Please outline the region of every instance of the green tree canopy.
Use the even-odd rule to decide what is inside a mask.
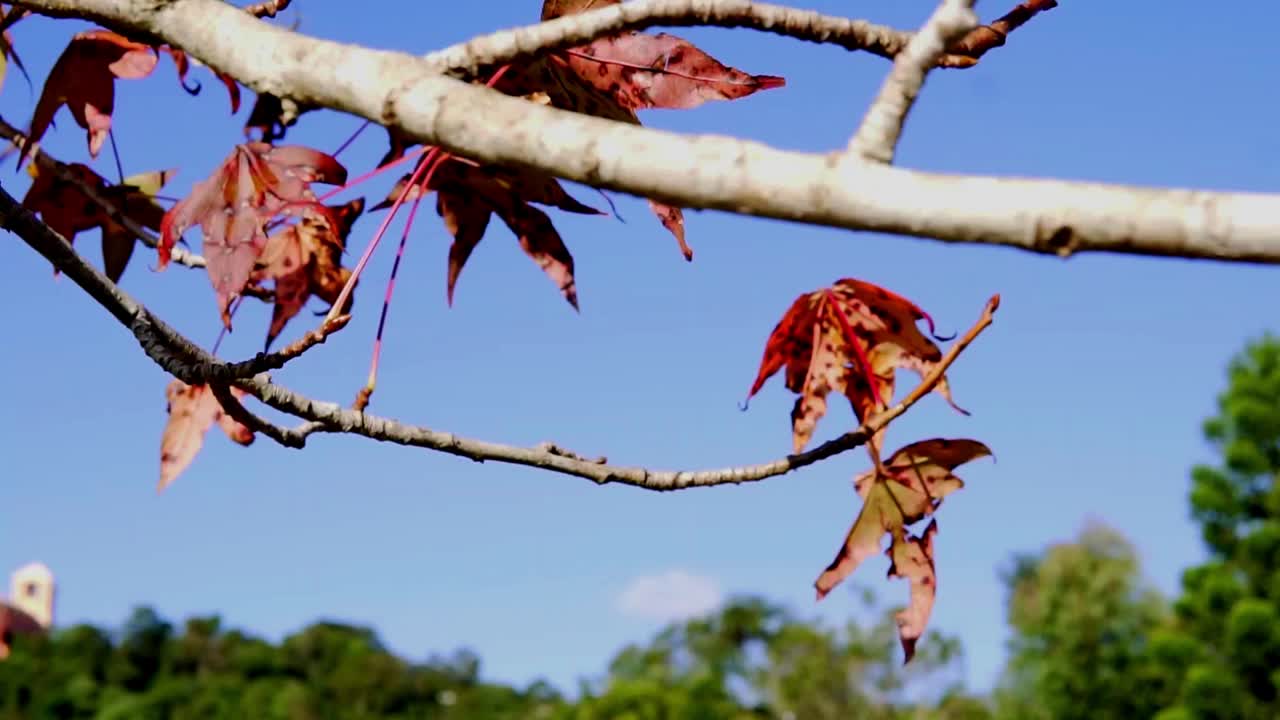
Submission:
[[[1194,467],[1190,500],[1193,517],[1199,522],[1212,559],[1186,571],[1183,576],[1183,592],[1175,604],[1178,635],[1171,639],[1170,653],[1177,662],[1178,702],[1161,719],[1240,718],[1247,720],[1280,717],[1280,339],[1268,336],[1248,345],[1229,365],[1227,389],[1218,397],[1218,413],[1204,423],[1204,433],[1220,457],[1218,464]]]

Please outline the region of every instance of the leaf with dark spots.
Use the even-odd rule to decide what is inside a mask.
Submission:
[[[693,249],[686,243],[683,212],[681,208],[661,203],[650,199],[648,203],[653,212],[664,226],[669,230],[676,239],[681,252],[687,261],[693,261]]]
[[[232,299],[243,290],[266,243],[265,224],[279,214],[301,215],[305,212],[328,213],[329,209],[317,202],[310,183],[342,184],[346,178],[346,169],[333,158],[312,149],[299,146],[274,147],[265,143],[251,142],[236,146],[227,158],[211,176],[195,184],[191,193],[166,213],[161,229],[158,266],[162,269],[167,265],[173,245],[186,229],[199,223],[203,237],[203,252],[225,326],[230,328],[229,307]]]
[[[991,454],[989,448],[975,440],[936,438],[913,443],[898,450],[889,460],[855,479],[855,488],[863,500],[863,505],[835,558],[814,582],[819,601],[868,559],[879,552],[885,534],[892,538],[887,554],[891,561],[889,577],[907,578],[911,584],[910,603],[896,618],[907,662],[913,657],[916,643],[926,627],[935,599],[937,582],[934,560],[934,540],[937,530],[936,518],[932,519],[921,537],[912,536],[907,527],[927,517],[932,517],[946,496],[964,486],[963,481],[953,475],[954,469],[962,464]]]
[[[188,467],[202,448],[205,436],[215,422],[229,437],[240,445],[250,445],[255,437],[250,429],[226,415],[210,388],[205,385],[188,385],[174,378],[166,388],[168,418],[161,438],[159,491],[163,491]],[[239,399],[246,394],[237,388],[231,388],[231,393]]]
[[[882,466],[883,475],[872,469],[854,479],[855,489],[864,500],[877,480],[883,480],[908,525],[933,514],[947,495],[964,487],[964,482],[952,474],[955,468],[964,463],[991,455],[990,449],[983,443],[969,439],[951,440],[936,438],[913,443],[900,449]]]
[[[884,535],[903,525],[902,515],[885,486],[877,483],[869,488],[861,510],[836,556],[815,582],[817,599],[821,600],[842,580],[854,571],[862,562],[879,553]]]
[[[329,207],[327,213],[305,212],[298,224],[289,226],[269,237],[252,278],[256,282],[271,280],[274,284],[272,317],[266,340],[266,349],[278,337],[289,320],[298,314],[313,295],[331,304],[336,301],[352,272],[340,265],[347,238],[355,221],[361,214],[364,204],[362,197],[345,204]],[[343,312],[348,313],[354,299],[351,295]]]
[[[916,644],[926,628],[937,594],[937,581],[933,545],[937,530],[937,522],[932,520],[920,538],[909,535],[903,540],[895,539],[888,552],[891,562],[888,577],[906,578],[910,584],[909,605],[895,615],[895,619],[904,653],[904,665],[914,657]]]
[[[596,40],[588,45],[546,55],[509,67],[494,89],[558,108],[631,124],[641,124],[635,111],[648,108],[693,108],[710,99],[731,100],[762,90],[784,85],[784,78],[768,75],[752,75],[724,65],[685,40],[669,34],[652,35],[632,32]],[[650,199],[651,210],[676,239],[683,257],[691,261],[693,252],[686,240],[682,210]],[[617,4],[617,0],[544,0],[541,19],[546,20]]]
[[[688,109],[696,107],[709,100],[734,100],[762,90],[785,86],[784,78],[770,75],[753,75],[724,65],[685,40],[667,33],[651,34],[634,32],[596,40],[588,45],[565,51],[567,62],[579,75],[613,97],[620,106],[633,110],[655,108]]]
[[[828,288],[798,296],[770,335],[748,398],[754,396],[771,376],[785,367],[785,387],[800,395],[792,412],[794,449],[798,453],[808,444],[819,420],[826,414],[828,393],[836,392],[846,395],[859,422],[890,405],[894,388],[894,371],[899,368],[913,369],[923,376],[941,362],[941,350],[915,326],[919,319],[932,320],[910,301],[869,283],[846,277]],[[950,402],[950,389],[944,379],[934,388]],[[879,434],[872,443],[879,447]]]
[[[158,61],[158,54],[155,48],[106,30],[93,30],[76,34],[50,70],[34,112],[20,158],[20,164],[50,126],[58,109],[66,105],[78,125],[86,131],[90,155],[97,158],[111,125],[111,117],[114,107],[114,82],[116,78],[136,79],[145,77],[153,71]]]

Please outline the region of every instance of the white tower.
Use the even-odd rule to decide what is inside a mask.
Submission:
[[[32,563],[21,567],[12,573],[10,581],[9,605],[27,614],[46,630],[52,626],[54,617],[55,585],[53,574],[48,567],[40,563]]]

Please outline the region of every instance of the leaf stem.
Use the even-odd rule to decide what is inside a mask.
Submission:
[[[388,281],[375,338],[368,379],[365,387],[360,390],[353,406],[357,411],[363,411],[367,406],[376,387],[377,377],[385,327],[398,273],[407,243],[408,237],[423,197],[421,192],[414,200],[404,227]],[[429,182],[431,174],[438,165],[438,162],[427,175],[423,182],[424,186]]]
[[[114,135],[114,129],[108,128],[108,136],[117,172],[118,180],[119,184],[124,185],[124,176],[121,158],[118,148],[116,139]]]
[[[336,158],[352,144],[363,132],[372,123],[367,118],[330,156]]]

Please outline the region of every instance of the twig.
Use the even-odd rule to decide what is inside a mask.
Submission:
[[[870,161],[888,163],[892,161],[907,116],[922,88],[927,74],[944,53],[948,45],[962,37],[978,23],[972,9],[975,0],[944,0],[896,59],[893,67],[849,144],[849,151]]]
[[[294,429],[285,428],[270,422],[246,409],[230,390],[230,386],[219,383],[211,383],[209,386],[214,396],[227,414],[253,431],[261,434],[286,447],[297,449],[305,447],[307,438],[313,433],[324,430],[324,424],[312,421],[303,423]]]
[[[742,0],[637,0],[629,3],[608,6],[534,25],[491,33],[428,54],[423,59],[440,71],[470,78],[480,73],[484,67],[586,44],[599,37],[657,26],[710,26],[753,29],[803,41],[834,45],[852,51],[863,51],[889,60],[898,56],[912,40],[913,33],[869,22],[761,2]],[[940,67],[963,68],[975,65],[980,55],[1003,42],[1003,36],[1022,23],[1009,23],[1006,15],[1004,25],[993,25],[991,32],[964,42],[935,60]],[[992,37],[1001,37],[1000,43],[989,44]]]
[[[1040,12],[1052,9],[1058,6],[1057,0],[1026,0],[992,23],[974,28],[960,40],[950,45],[947,50],[948,54],[939,62],[939,66],[956,67],[967,67],[976,63],[987,51],[1005,45],[1008,34],[1020,27]]]

